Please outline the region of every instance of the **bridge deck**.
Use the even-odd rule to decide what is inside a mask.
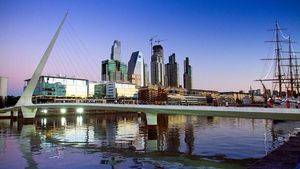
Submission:
[[[97,103],[99,104],[91,103],[53,103],[51,104],[37,104],[26,106],[29,108],[44,108],[48,109],[57,108],[76,108],[81,107],[87,110],[105,110],[126,111],[130,111],[145,112],[154,113],[175,114],[198,115],[209,116],[232,117],[250,118],[265,119],[288,120],[300,120],[300,109],[293,109],[271,108],[244,107],[224,107],[202,106],[189,106],[167,105],[145,105],[123,104],[105,104]]]

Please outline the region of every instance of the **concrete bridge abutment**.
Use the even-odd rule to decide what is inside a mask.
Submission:
[[[23,118],[22,121],[23,119],[24,124],[33,124],[35,116],[36,116],[37,108],[31,108],[25,107],[21,107],[22,114]]]
[[[146,115],[147,133],[148,138],[147,141],[147,150],[157,150],[157,146],[158,132],[157,114],[158,113],[153,113],[147,112],[145,113]]]

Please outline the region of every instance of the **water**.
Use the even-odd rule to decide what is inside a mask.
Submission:
[[[244,168],[282,144],[300,128],[300,121],[288,121],[276,123],[271,120],[195,116],[173,115],[158,115],[158,126],[147,126],[145,115],[141,113],[125,113],[107,112],[102,114],[94,115],[90,114],[40,117],[36,119],[34,125],[26,125],[8,120],[0,120],[0,168],[6,169],[11,168],[105,168]]]

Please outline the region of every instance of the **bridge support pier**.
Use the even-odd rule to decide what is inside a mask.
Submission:
[[[21,109],[23,117],[24,123],[28,123],[29,124],[33,123],[37,110],[37,108],[31,108],[25,107],[21,107]]]
[[[0,113],[0,119],[6,119],[11,117],[11,113],[12,112],[8,111],[5,113]]]
[[[158,150],[157,149],[158,130],[157,121],[157,113],[146,113],[147,127],[147,132],[148,136],[147,143],[147,150],[154,151]]]
[[[157,126],[157,113],[152,113],[146,112],[145,115],[146,113],[147,126],[151,125],[149,126],[153,125],[151,126]]]
[[[15,121],[16,119],[17,121],[18,115],[18,110],[15,110],[11,112],[11,119]]]

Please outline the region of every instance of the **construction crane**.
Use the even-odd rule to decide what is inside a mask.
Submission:
[[[154,39],[159,35],[154,35],[156,36],[153,36],[149,39],[151,47],[151,57],[153,53],[152,54],[153,43]]]
[[[164,40],[158,39],[154,42],[157,43],[159,46],[160,42],[162,42],[168,40],[166,39],[162,39]]]

